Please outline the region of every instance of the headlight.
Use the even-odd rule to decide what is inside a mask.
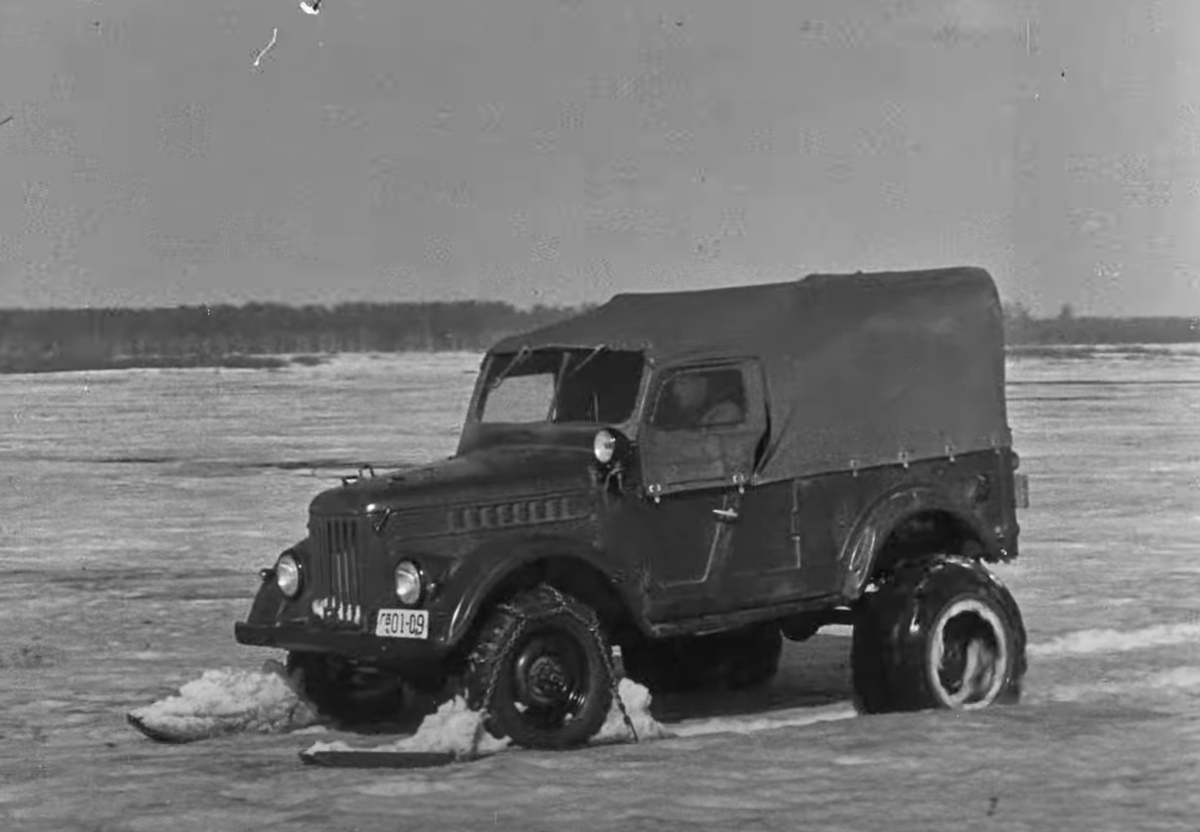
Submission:
[[[609,430],[601,430],[595,435],[593,446],[594,454],[597,461],[602,464],[607,464],[612,460],[615,453],[617,442],[616,438]]]
[[[403,603],[410,606],[418,603],[422,594],[422,583],[420,570],[416,564],[411,561],[405,560],[397,564],[395,571],[395,589],[396,597]]]
[[[299,593],[301,586],[301,577],[299,565],[292,555],[285,553],[278,560],[275,567],[275,581],[281,592],[288,598],[295,598]]]

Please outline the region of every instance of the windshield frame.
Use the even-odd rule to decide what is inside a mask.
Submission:
[[[576,425],[590,424],[581,420],[557,421],[563,385],[576,373],[601,355],[609,353],[624,353],[638,355],[641,364],[629,412],[619,421],[597,421],[589,423],[597,426],[634,424],[640,417],[644,404],[644,398],[652,367],[651,359],[641,350],[615,349],[606,345],[593,345],[581,346],[564,346],[542,347],[534,349],[523,347],[517,351],[498,354],[489,351],[483,360],[469,410],[468,421],[484,426],[512,424]],[[539,353],[561,353],[555,364],[555,380],[552,398],[546,413],[540,420],[532,422],[514,422],[484,421],[488,395],[517,368]],[[507,362],[499,371],[495,369],[500,361]]]

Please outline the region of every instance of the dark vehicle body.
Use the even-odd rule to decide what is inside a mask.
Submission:
[[[236,625],[237,641],[310,654],[332,654],[436,682],[461,670],[489,610],[533,586],[552,586],[594,609],[609,639],[626,653],[668,640],[768,626],[800,641],[830,621],[852,623],[864,594],[899,564],[946,552],[974,563],[1010,561],[1018,555],[1017,509],[1027,498],[1007,423],[1002,318],[995,285],[981,268],[952,268],[933,271],[811,276],[794,282],[701,291],[622,295],[578,317],[497,343],[484,358],[455,457],[418,468],[351,479],[311,501],[307,537],[289,549],[301,575],[297,597],[286,598],[267,569],[247,620]],[[723,391],[732,405],[723,421],[689,425],[673,416],[682,376],[702,376],[705,391]],[[380,609],[425,609],[428,629],[421,638],[376,636]],[[397,602],[395,568],[405,560],[420,570],[420,598],[410,605]]]

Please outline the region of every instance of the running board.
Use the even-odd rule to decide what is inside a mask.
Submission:
[[[820,626],[836,623],[852,623],[853,612],[845,606],[831,606],[837,599],[830,597],[822,597],[803,601],[739,611],[725,614],[713,614],[658,623],[650,625],[650,634],[656,638],[710,634],[774,620],[780,621],[797,616],[811,616],[821,621]]]

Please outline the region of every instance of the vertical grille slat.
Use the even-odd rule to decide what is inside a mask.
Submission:
[[[342,578],[344,544],[343,533],[343,524],[339,521],[332,521],[332,547],[331,551],[334,580],[331,587],[332,594],[339,605],[344,602],[343,577]]]
[[[349,542],[347,548],[347,565],[348,600],[356,606],[360,603],[359,584],[357,577],[359,560],[358,553],[358,529],[357,526],[348,529]]]
[[[349,544],[349,534],[345,521],[340,521],[337,526],[338,532],[338,545],[335,551],[338,569],[338,585],[335,592],[339,604],[347,604],[349,591],[348,580],[348,557],[347,548]]]
[[[342,579],[340,588],[339,601],[347,606],[352,602],[350,580],[350,554],[351,536],[348,524],[343,521],[341,525],[341,546],[339,550],[339,558]]]
[[[344,543],[342,547],[342,602],[347,605],[358,603],[358,587],[354,587],[354,530],[347,525],[342,527],[342,532]]]
[[[359,555],[359,540],[360,526],[355,526],[352,530],[351,550],[355,556],[348,561],[348,567],[351,578],[351,596],[355,605],[361,604],[361,590],[359,578],[360,563],[361,559]]]
[[[326,523],[326,539],[327,547],[324,554],[328,578],[327,588],[331,595],[335,593],[336,579],[336,563],[334,559],[337,546],[336,539],[336,527],[331,523]]]
[[[330,586],[330,571],[328,557],[329,548],[328,529],[325,523],[314,523],[314,530],[317,542],[318,556],[315,561],[314,568],[316,584],[323,591]]]

